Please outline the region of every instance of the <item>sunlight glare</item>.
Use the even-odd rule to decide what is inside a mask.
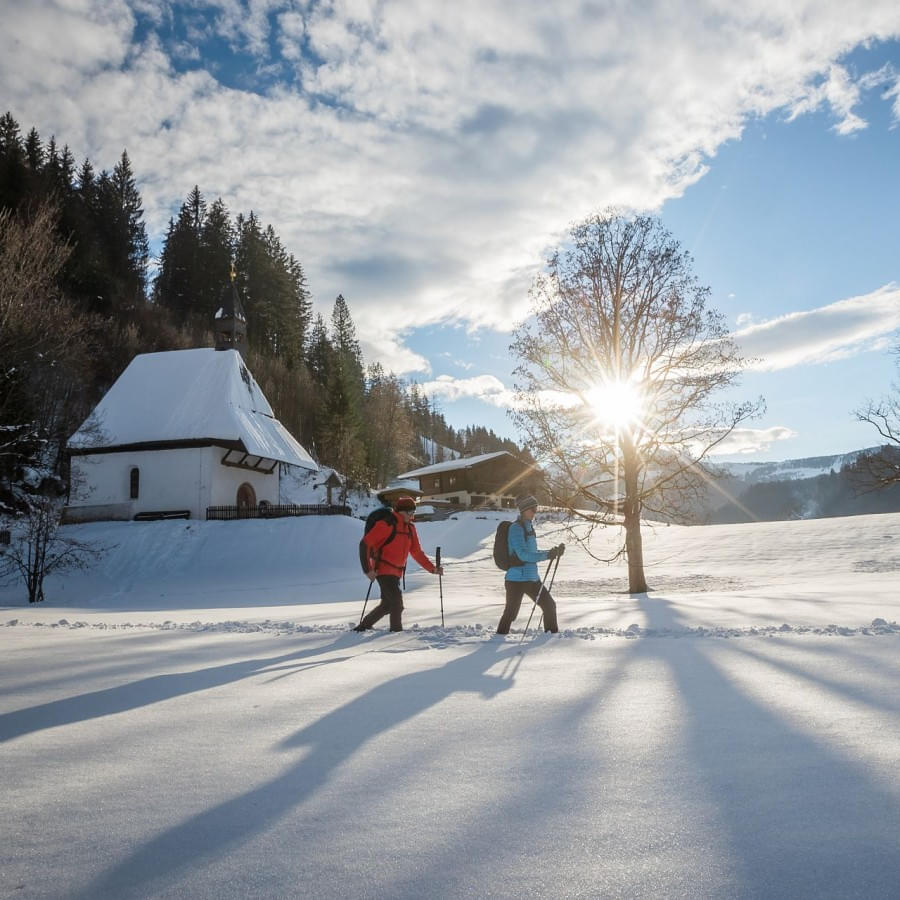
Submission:
[[[638,387],[631,382],[611,381],[595,385],[584,392],[584,400],[591,410],[596,421],[617,429],[626,427],[640,420],[642,409],[642,398]]]

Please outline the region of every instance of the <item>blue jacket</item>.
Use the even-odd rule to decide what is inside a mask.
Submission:
[[[517,582],[537,582],[541,580],[538,571],[537,563],[548,559],[548,551],[537,550],[537,542],[532,523],[519,518],[510,525],[508,532],[508,548],[510,553],[514,553],[524,564],[520,566],[513,566],[508,569],[505,580]]]

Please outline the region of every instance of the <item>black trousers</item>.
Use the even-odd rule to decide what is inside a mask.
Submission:
[[[389,615],[390,631],[402,631],[402,612],[404,608],[399,576],[385,575],[378,575],[377,580],[380,588],[381,602],[366,615],[358,626],[360,630],[369,629],[385,615]]]
[[[508,634],[511,623],[515,620],[519,612],[523,596],[527,594],[533,601],[538,595],[538,591],[542,590],[537,602],[543,613],[544,625],[544,631],[558,633],[557,613],[555,601],[546,589],[541,590],[541,582],[536,581],[530,582],[505,581],[506,599],[506,605],[497,628],[497,634]]]

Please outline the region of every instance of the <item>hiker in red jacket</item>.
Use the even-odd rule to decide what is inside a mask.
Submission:
[[[378,580],[382,600],[360,623],[354,630],[360,632],[371,629],[384,615],[389,614],[390,631],[403,631],[401,616],[404,608],[400,582],[409,554],[429,573],[443,575],[443,567],[436,567],[423,553],[413,521],[416,506],[414,498],[402,496],[395,501],[393,520],[379,520],[362,539],[368,551],[368,576],[370,580]]]

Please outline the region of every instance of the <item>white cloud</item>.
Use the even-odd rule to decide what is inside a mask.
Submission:
[[[439,354],[438,355],[449,363],[456,367],[467,371],[475,368],[475,364],[458,358],[452,353],[446,351]]]
[[[322,312],[340,291],[347,299],[360,332],[398,365],[422,370],[422,358],[401,348],[397,330],[441,321],[506,330],[525,313],[532,274],[572,221],[608,204],[655,210],[703,175],[708,157],[726,140],[738,137],[747,118],[784,108],[799,113],[826,104],[844,134],[863,126],[855,105],[871,81],[855,80],[835,60],[862,42],[900,33],[895,0],[870,0],[848,15],[846,5],[806,0],[784,5],[758,0],[729,5],[670,0],[612,6],[578,2],[512,6],[499,0],[462,0],[437,6],[428,0],[309,0],[207,0],[149,5],[147,0],[8,0],[0,42],[0,78],[7,107],[26,129],[33,125],[108,169],[127,146],[140,182],[148,224],[156,241],[195,183],[211,200],[220,195],[233,213],[254,210],[301,261]],[[137,21],[173,22],[182,6],[191,10],[191,42],[216,32],[242,54],[251,54],[258,73],[292,69],[291,77],[263,92],[234,90],[217,80],[221,58],[188,72],[177,70],[190,48],[153,39],[134,45]],[[885,74],[879,83],[900,110],[896,84]]]
[[[489,375],[481,375],[463,379],[459,379],[448,375],[444,375],[420,385],[422,393],[427,397],[435,396],[451,402],[467,398],[474,398],[501,408],[511,408],[514,404],[515,394],[496,377]]]
[[[710,455],[719,456],[737,454],[751,454],[768,452],[773,443],[797,437],[797,433],[788,427],[782,426],[774,426],[763,429],[741,428],[735,429],[715,447]]]
[[[833,129],[840,134],[846,135],[867,127],[867,123],[854,112],[854,108],[859,103],[861,94],[860,84],[854,81],[844,67],[839,65],[830,65],[824,82],[810,90],[794,104],[789,118],[793,119],[802,114],[813,111],[826,103],[838,119]]]
[[[4,86],[5,102],[22,106],[23,113],[30,112],[29,101],[39,100],[42,91],[59,92],[54,98],[47,98],[46,104],[38,102],[36,112],[49,112],[59,120],[53,126],[61,130],[70,122],[70,112],[64,108],[65,101],[72,100],[81,89],[104,70],[117,69],[125,64],[135,20],[130,8],[124,0],[113,0],[100,4],[85,0],[58,2],[51,0],[7,0],[3,10],[3,28],[0,32],[0,81]],[[71,139],[67,133],[63,141]]]
[[[397,374],[404,373],[420,372],[431,373],[431,366],[427,359],[411,350],[402,343],[402,335],[387,333],[379,333],[371,337],[366,337],[360,340],[361,348],[364,360],[368,363],[380,363],[386,371]]]
[[[823,363],[855,355],[861,352],[884,349],[893,333],[900,329],[900,286],[892,283],[869,294],[840,301],[809,311],[793,313],[736,331],[732,336],[745,356],[757,360],[749,367],[763,371],[775,371],[803,364]]]
[[[892,85],[888,87],[884,93],[885,98],[893,101],[892,105],[893,127],[900,125],[900,74],[895,73]]]

